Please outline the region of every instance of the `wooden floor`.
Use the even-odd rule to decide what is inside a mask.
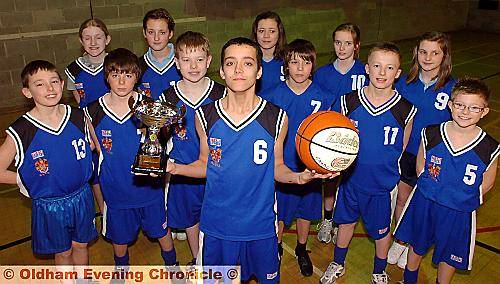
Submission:
[[[495,91],[490,103],[492,110],[480,125],[498,140],[500,139],[500,35],[463,31],[452,33],[453,51],[453,73],[457,78],[466,75],[482,78]],[[53,264],[52,258],[34,256],[31,251],[30,236],[30,201],[19,193],[18,188],[14,186],[0,185],[0,265],[45,264]],[[495,188],[486,196],[484,205],[478,210],[477,225],[477,239],[472,271],[468,273],[460,273],[455,276],[454,283],[500,283],[500,259],[497,252],[500,247],[500,182],[497,182]],[[308,242],[311,258],[315,267],[313,276],[306,278],[301,276],[293,253],[297,237],[291,232],[284,235],[285,253],[281,269],[281,283],[317,283],[321,273],[325,270],[332,258],[333,244],[324,245],[316,240],[315,225]],[[375,243],[366,237],[364,230],[360,224],[356,230],[356,237],[352,240],[346,262],[347,273],[337,283],[370,283]],[[130,255],[131,263],[141,265],[162,263],[158,245],[140,234],[136,243],[130,247]],[[90,246],[90,264],[113,265],[112,246],[101,238]],[[420,272],[419,283],[435,283],[436,269],[431,265],[431,252],[424,259]],[[186,241],[181,241],[175,241],[178,258],[183,265],[192,259]],[[0,117],[0,128],[5,129],[23,110],[3,111]],[[407,70],[411,49],[416,39],[397,42],[404,53],[404,70]],[[392,283],[402,279],[402,271],[394,265],[389,265],[388,272]],[[331,56],[324,53],[319,59],[319,64],[324,64]],[[366,59],[366,49],[362,49],[361,59]],[[0,141],[5,137],[5,133],[0,133]]]

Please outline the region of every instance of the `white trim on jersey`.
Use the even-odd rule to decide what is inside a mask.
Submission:
[[[341,96],[340,107],[341,105],[341,111],[343,115],[347,115],[348,111],[347,106],[347,104],[345,100],[345,95]],[[359,89],[358,91],[358,96],[359,94]]]
[[[124,124],[133,114],[132,110],[129,110],[124,116],[120,117],[112,111],[112,109],[108,107],[104,99],[105,96],[109,94],[109,93],[99,98],[99,103],[102,107],[106,115],[116,122],[120,124]]]
[[[451,121],[441,123],[440,128],[441,135],[444,143],[451,155],[455,157],[465,153],[472,149],[479,144],[486,135],[486,134],[483,130],[479,128],[480,130],[479,134],[470,142],[461,148],[454,150],[453,146],[448,138],[448,135],[446,129],[446,125],[447,123],[451,123]]]
[[[472,213],[471,211],[471,229],[470,236],[469,253],[468,266],[468,270],[471,270],[472,268],[472,263],[474,252],[475,247],[476,231],[476,212],[475,209]]]
[[[91,116],[90,115],[89,110],[88,112],[88,107],[84,107],[86,108],[83,108],[83,111],[85,115],[89,120],[91,122],[93,121]]]
[[[417,108],[414,106],[413,105],[406,119],[405,120],[405,125],[407,125],[412,118],[413,120],[413,118],[417,112]]]
[[[168,63],[161,69],[156,66],[155,65],[152,59],[150,58],[149,53],[145,53],[143,57],[144,57],[145,63],[156,73],[160,75],[162,75],[168,71],[174,64],[175,63],[174,58],[173,56]]]
[[[18,168],[23,164],[24,158],[24,151],[22,141],[19,136],[17,132],[11,127],[10,126],[7,130],[6,128],[6,132],[13,140],[16,148],[15,163],[15,167]]]
[[[76,61],[77,65],[84,71],[89,74],[93,76],[95,76],[98,74],[103,70],[104,62],[99,63],[101,64],[95,66],[95,68],[92,68],[92,66],[87,66],[89,65],[85,64],[83,60],[84,60],[83,57],[79,57]]]
[[[244,128],[252,122],[258,117],[265,107],[267,102],[259,97],[259,102],[253,111],[247,115],[244,119],[241,120],[239,124],[236,124],[226,112],[222,105],[221,100],[215,101],[215,108],[221,119],[232,129],[237,132]]]
[[[191,102],[188,97],[184,95],[184,94],[178,85],[181,81],[175,82],[177,83],[173,85],[174,89],[175,92],[179,99],[187,105],[192,108],[195,109],[199,108],[202,104],[209,96],[212,91],[215,84],[214,81],[207,77],[206,77],[209,81],[209,82],[206,88],[202,93],[201,97],[199,98],[197,102]],[[162,96],[164,96],[163,93]]]
[[[276,141],[278,138],[279,134],[280,134],[283,127],[284,122],[286,117],[287,117],[286,113],[284,110],[280,109],[278,116],[278,118],[276,122],[276,132],[274,141]]]
[[[69,120],[71,113],[71,107],[68,105],[63,105],[64,107],[65,112],[64,116],[59,125],[55,130],[51,127],[40,121],[28,113],[24,114],[23,117],[27,119],[30,122],[36,127],[44,131],[54,135],[58,135],[61,134]]]
[[[26,197],[31,198],[26,187],[22,181],[20,176],[19,173],[20,172],[17,172],[16,177],[16,181],[21,193],[26,196]]]
[[[362,105],[370,115],[375,116],[376,116],[380,115],[389,110],[400,101],[401,97],[397,90],[393,90],[394,94],[393,95],[388,101],[381,105],[377,107],[373,106],[368,99],[365,94],[364,91],[366,87],[362,87],[358,92],[359,99]]]
[[[74,84],[76,79],[71,73],[67,67],[64,71],[68,78],[69,79],[72,81],[70,82]]]
[[[206,135],[208,136],[207,130],[208,124],[205,118],[204,112],[203,112],[202,108],[198,108],[195,113],[198,118],[201,125]]]

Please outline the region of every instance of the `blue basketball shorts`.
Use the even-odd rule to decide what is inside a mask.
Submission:
[[[168,194],[167,201],[167,206],[168,226],[172,228],[181,229],[191,227],[200,222],[200,217],[206,180],[204,179],[197,179],[175,175],[172,175],[168,184],[167,182],[166,194]]]
[[[277,237],[273,237],[259,240],[247,241],[235,241],[225,240],[213,237],[200,232],[199,252],[198,257],[201,261],[200,265],[207,266],[232,266],[241,265],[241,280],[245,281],[250,279],[250,277],[255,276],[260,284],[267,283],[279,283],[279,267],[278,244]]]
[[[334,209],[334,215],[333,219],[336,224],[345,224],[356,223],[360,216],[370,237],[376,240],[383,238],[390,233],[391,217],[391,192],[382,193],[378,195],[368,195],[361,192],[351,185],[344,183],[340,185],[335,202]]]
[[[95,210],[92,192],[88,184],[82,188],[64,197],[46,198],[36,199],[32,201],[32,245],[34,253],[41,254],[50,254],[63,252],[70,249],[73,241],[81,243],[88,243],[97,237],[97,231],[95,225]]]
[[[105,205],[105,208],[103,214],[103,235],[114,243],[117,244],[129,244],[135,240],[140,228],[151,238],[161,238],[167,234],[167,226],[165,200],[163,199],[159,199],[146,206],[137,208],[129,208],[123,209],[111,208]]]
[[[410,244],[418,255],[424,255],[434,245],[434,250],[432,261],[436,264],[444,262],[458,269],[465,270],[470,270],[472,267],[472,260],[474,252],[476,228],[476,216],[475,212],[462,212],[439,204],[432,200],[428,199],[422,194],[420,189],[416,188],[410,196],[404,208],[400,222],[396,225],[395,237],[400,240]]]
[[[311,221],[322,219],[322,184],[318,181],[310,181],[312,182],[302,185],[277,183],[276,188],[277,188],[276,192],[278,212],[278,220],[284,222],[286,226],[290,226],[295,218],[305,219]]]

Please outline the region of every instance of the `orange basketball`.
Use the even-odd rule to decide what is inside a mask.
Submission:
[[[359,140],[358,131],[349,118],[339,113],[332,111],[321,111],[310,115],[300,125],[295,139],[297,152],[301,160],[307,168],[323,174],[341,171],[349,167],[356,158],[359,148]]]

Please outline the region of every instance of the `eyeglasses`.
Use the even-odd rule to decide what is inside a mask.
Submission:
[[[475,113],[479,113],[483,111],[484,109],[484,107],[472,106],[467,106],[464,104],[457,102],[452,102],[453,107],[458,110],[462,110],[461,111],[465,110],[465,108],[467,108],[469,112]]]

